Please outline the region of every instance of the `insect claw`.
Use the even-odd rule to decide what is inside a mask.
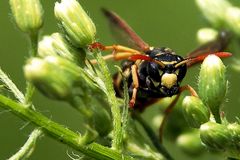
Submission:
[[[134,98],[133,100],[132,98],[129,103],[130,108],[134,108],[135,102]]]
[[[94,49],[105,50],[105,46],[98,42],[93,42],[95,43],[90,44],[88,48],[90,51],[93,51]]]

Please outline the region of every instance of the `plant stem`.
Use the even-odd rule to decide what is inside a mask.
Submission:
[[[168,160],[173,160],[173,159],[162,144],[158,143],[160,142],[158,138],[155,134],[153,130],[152,130],[150,126],[148,126],[148,125],[136,111],[133,111],[132,114],[134,119],[136,119],[141,125],[144,129],[151,140],[153,144],[160,153]]]
[[[17,158],[14,157],[20,157],[19,160],[22,157],[30,156],[34,149],[34,145],[39,135],[40,136],[42,133],[43,132],[39,129],[35,129],[31,134],[28,140],[21,149],[13,156],[9,159],[17,159]],[[6,74],[0,69],[0,77],[1,81],[5,84],[18,100],[21,103],[27,108],[29,105],[26,106],[27,103],[25,103],[30,101],[26,100],[26,98],[27,96],[24,97],[23,93],[19,90],[16,86]]]
[[[23,119],[27,120],[35,124],[40,127],[44,132],[45,134],[50,136],[59,141],[66,144],[71,147],[83,153],[88,156],[96,159],[107,160],[108,160],[112,159],[117,160],[127,159],[125,160],[132,159],[132,158],[128,156],[120,154],[118,152],[106,147],[100,145],[95,143],[92,143],[87,145],[84,138],[77,133],[76,133],[61,125],[49,119],[40,113],[27,108],[23,105],[16,102],[2,95],[0,95],[0,105],[4,108],[9,109],[15,114]]]
[[[29,36],[30,41],[29,56],[32,57],[36,56],[37,55],[38,45],[38,32],[33,32],[35,33],[30,33]]]
[[[124,135],[126,131],[128,123],[129,116],[128,112],[129,113],[128,111],[129,107],[129,94],[128,90],[127,81],[123,74],[122,75],[122,71],[121,73],[123,78],[123,83],[124,99],[124,104],[122,112],[122,134]]]
[[[34,93],[35,89],[35,88],[31,82],[27,82],[26,85],[27,85],[26,88],[25,99],[24,104],[29,105],[27,106],[31,106],[32,102],[32,97]]]
[[[216,122],[217,123],[221,124],[221,118],[219,113],[215,114],[213,114],[214,118]]]
[[[30,57],[33,57],[37,55],[38,43],[38,32],[33,32],[35,33],[31,33],[29,34],[30,44],[29,53]],[[27,81],[26,88],[25,99],[24,103],[27,104],[29,105],[27,106],[31,106],[32,101],[32,97],[35,90],[35,88],[32,83],[28,82]]]
[[[24,145],[18,152],[8,159],[8,160],[12,160],[23,159],[29,158],[29,157],[34,150],[37,139],[41,136],[39,135],[42,135],[42,131],[39,129],[35,129],[30,135],[28,139]]]
[[[16,86],[11,80],[1,69],[0,67],[0,82],[1,80],[14,95],[20,103],[24,103],[25,99],[24,95],[23,94]]]
[[[107,91],[107,95],[108,101],[111,107],[111,109],[113,120],[113,135],[112,148],[118,150],[118,151],[122,150],[123,137],[122,132],[121,119],[120,108],[118,105],[113,86],[112,78],[107,67],[107,65],[105,61],[103,59],[100,52],[97,52],[97,56],[96,56],[98,63],[99,61],[99,66],[103,74],[103,78],[106,86]]]

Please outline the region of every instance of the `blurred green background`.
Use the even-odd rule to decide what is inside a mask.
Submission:
[[[164,0],[157,1],[155,0],[142,1],[136,0],[123,0],[119,1],[103,0],[99,1],[93,0],[81,0],[80,2],[87,11],[97,26],[97,36],[100,42],[104,44],[111,44],[115,43],[110,34],[108,26],[100,11],[100,7],[105,7],[114,11],[123,17],[146,42],[154,46],[166,46],[172,48],[179,54],[183,56],[197,46],[196,37],[196,33],[199,28],[209,26],[206,22],[196,6],[195,1],[191,0],[172,1]],[[0,7],[1,12],[0,17],[0,67],[6,72],[23,92],[25,88],[25,82],[22,69],[28,54],[28,42],[26,36],[18,30],[14,24],[10,11],[9,5],[7,0],[0,0]],[[34,126],[21,120],[11,113],[0,108],[0,160],[8,158],[18,150],[24,143]],[[80,119],[78,113],[67,105],[62,103],[47,99],[38,92],[34,97],[34,104],[38,105],[38,110],[50,118],[75,130],[79,130],[80,124]],[[37,146],[31,159],[37,160],[44,159],[54,159],[63,160],[70,159],[68,154],[72,155],[72,152],[77,153],[70,148],[48,137],[43,137],[37,144]],[[224,107],[227,117],[230,121],[235,119],[236,116],[240,117],[239,107],[240,101],[239,97],[240,93],[239,87],[240,77],[238,72],[232,70],[230,66],[232,62],[231,58],[223,61],[228,67],[227,75],[230,83],[226,101]],[[41,1],[45,12],[45,17],[44,26],[42,30],[41,36],[53,33],[59,30],[56,23],[53,11],[55,0],[50,0],[46,1]],[[189,71],[182,84],[190,84],[196,89],[197,78],[197,74],[199,70],[199,65]],[[192,159],[192,157],[188,157],[180,152],[178,148],[169,142],[168,149],[176,159]],[[205,153],[204,155],[194,159],[213,159],[213,157]],[[154,108],[149,108],[144,115],[147,116],[153,112]],[[236,58],[239,57],[238,53],[233,53]],[[214,159],[221,159],[218,156]]]

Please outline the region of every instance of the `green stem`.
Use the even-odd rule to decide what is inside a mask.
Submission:
[[[129,95],[127,81],[123,74],[122,75],[122,71],[121,73],[123,78],[123,83],[124,99],[124,103],[122,113],[122,134],[124,135],[127,129],[128,122],[129,116],[128,112],[129,106]]]
[[[1,69],[0,67],[0,82],[1,80],[14,95],[18,100],[19,102],[24,103],[25,99],[24,95],[23,94],[16,86],[11,80]]]
[[[123,139],[121,121],[121,117],[120,108],[118,105],[113,86],[112,78],[107,67],[107,65],[105,61],[103,59],[100,52],[97,52],[97,61],[99,62],[99,66],[103,74],[103,78],[106,86],[107,91],[107,95],[108,101],[111,107],[111,109],[113,120],[113,136],[112,147],[117,150],[121,151],[122,149],[123,143]]]
[[[213,113],[214,118],[216,122],[217,123],[221,124],[222,122],[221,121],[221,117],[219,112],[215,113]]]
[[[31,82],[27,82],[27,84],[25,85],[27,85],[26,89],[25,98],[24,104],[29,105],[27,106],[31,106],[32,102],[32,98],[35,90],[35,88]]]
[[[29,53],[30,57],[33,57],[37,55],[38,45],[38,32],[33,32],[35,33],[30,33],[29,36],[30,42],[30,46]]]
[[[29,158],[29,157],[33,151],[34,151],[36,142],[38,138],[42,135],[42,131],[39,129],[35,129],[30,135],[28,139],[24,145],[18,152],[8,159],[9,160],[25,159]]]
[[[45,134],[50,136],[59,141],[66,144],[71,147],[79,151],[88,156],[97,159],[106,160],[115,159],[113,160],[131,159],[131,157],[124,155],[118,153],[118,152],[106,147],[100,145],[95,143],[92,143],[87,145],[84,138],[77,133],[76,133],[61,125],[49,119],[40,113],[27,108],[23,105],[16,102],[2,95],[0,95],[0,106],[5,107],[3,108],[9,109],[15,114],[23,119],[27,120],[35,124],[40,127],[44,132]]]
[[[30,57],[33,57],[37,55],[38,45],[38,32],[33,32],[35,33],[31,33],[29,34],[30,44],[29,53]],[[32,97],[35,90],[35,88],[32,83],[28,82],[27,81],[26,88],[25,99],[24,103],[28,105],[29,106],[31,106],[32,101]]]
[[[158,138],[155,134],[153,130],[152,130],[150,126],[148,126],[148,125],[136,111],[133,111],[132,114],[134,119],[136,119],[141,125],[144,129],[151,140],[153,144],[160,153],[168,160],[173,160],[173,159],[162,144],[158,143],[160,142]]]

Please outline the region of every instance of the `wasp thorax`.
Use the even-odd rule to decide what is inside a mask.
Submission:
[[[173,87],[173,86],[177,84],[177,75],[173,73],[168,74],[170,73],[164,73],[161,78],[161,85],[164,86],[169,89]]]

